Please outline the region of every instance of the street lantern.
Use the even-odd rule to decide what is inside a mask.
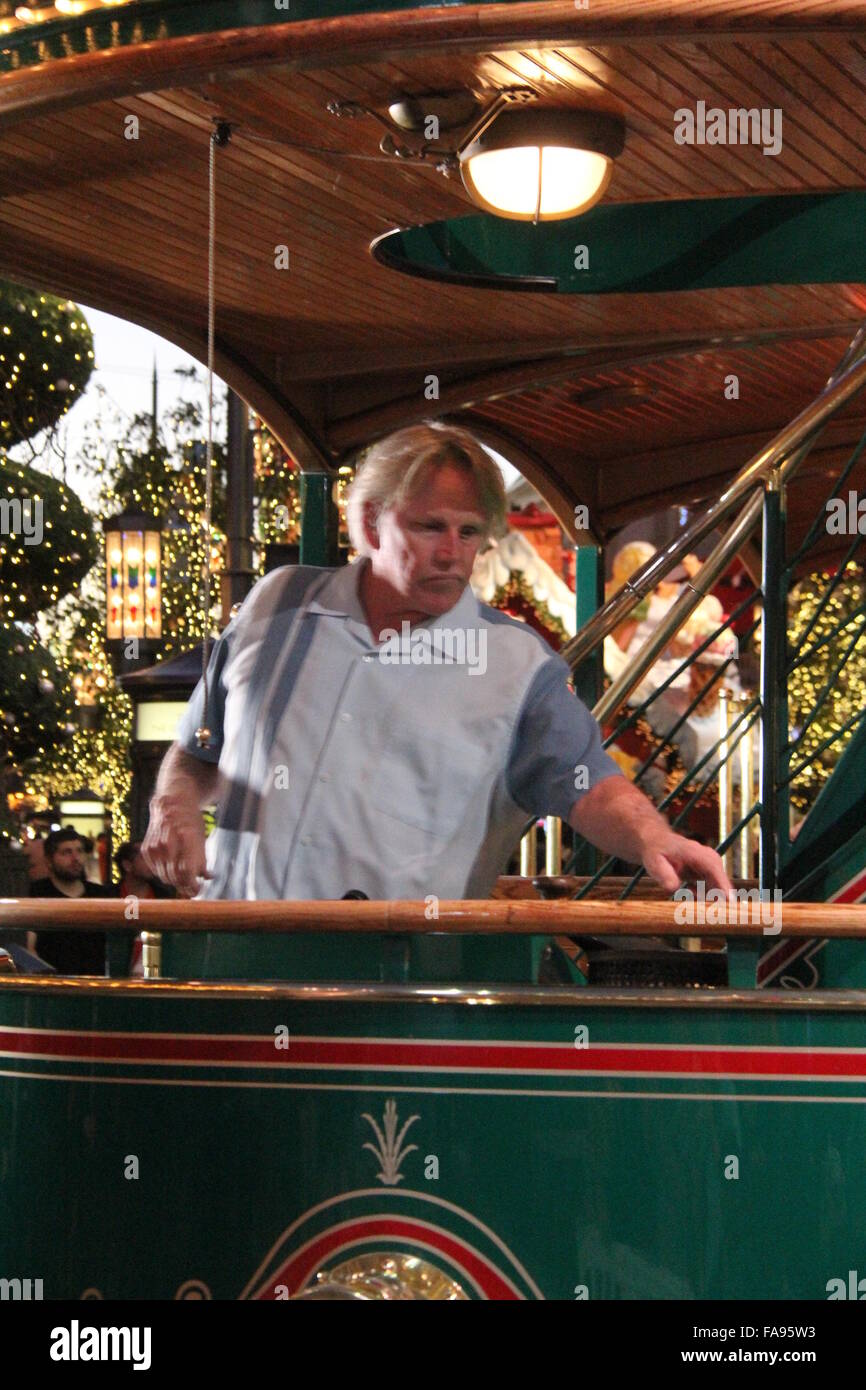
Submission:
[[[116,666],[126,671],[147,663],[158,653],[162,637],[162,585],[161,520],[152,514],[140,512],[125,512],[104,522],[105,541],[106,625],[107,648]]]

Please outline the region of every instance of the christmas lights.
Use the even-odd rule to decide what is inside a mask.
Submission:
[[[798,765],[833,734],[839,734],[846,724],[866,706],[866,631],[862,611],[866,601],[866,576],[862,568],[850,561],[843,577],[804,642],[807,648],[815,647],[808,660],[794,669],[787,680],[790,736],[797,739],[792,756]],[[804,635],[833,577],[826,571],[805,576],[790,592],[789,649],[793,654],[803,646]],[[810,807],[835,766],[845,743],[841,736],[815,755],[791,783],[791,804],[803,813]],[[860,627],[864,627],[842,669],[833,677],[834,670]],[[823,687],[833,676],[825,702],[806,728],[807,722],[817,706]]]

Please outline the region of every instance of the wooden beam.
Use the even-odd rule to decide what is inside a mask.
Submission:
[[[663,448],[604,462],[600,467],[600,487],[599,506],[608,524],[621,525],[637,516],[647,514],[647,502],[661,497],[662,503],[684,501],[690,496],[696,500],[710,496],[716,486],[738,471],[788,422],[784,420],[773,424],[763,431]],[[833,419],[825,427],[804,468],[818,464],[822,454],[853,448],[863,429],[863,414],[858,418]]]
[[[450,6],[279,23],[164,39],[49,60],[0,76],[0,125],[26,118],[33,110],[56,110],[96,100],[171,87],[203,84],[214,71],[235,71],[276,63],[297,68],[386,61],[402,54],[432,49],[438,52],[488,52],[509,44],[540,46],[620,43],[657,45],[669,38],[707,43],[714,35],[776,39],[799,35],[862,35],[861,0],[823,0],[822,6],[780,5],[777,0],[732,0],[721,6],[713,0],[669,0],[663,17],[656,6],[638,6],[631,0],[606,0],[606,5],[577,10],[572,0],[513,0],[505,4]],[[86,16],[77,28],[86,29]]]
[[[5,235],[0,245],[0,271],[11,280],[38,290],[84,302],[163,336],[203,364],[207,361],[207,338],[190,326],[201,318],[198,302],[173,299],[162,313],[145,307],[149,300],[164,298],[164,285],[141,285],[137,295],[119,293],[116,287],[97,288],[93,282],[94,268],[66,253],[61,261],[52,261],[38,277],[30,267],[31,256],[15,240]],[[259,366],[248,361],[218,334],[215,346],[214,370],[267,424],[282,445],[297,460],[302,469],[314,471],[331,470],[334,462],[327,446],[305,416],[296,409],[289,396]]]
[[[577,464],[574,471],[574,490],[563,488],[562,479],[548,458],[517,440],[501,427],[492,425],[483,418],[470,413],[446,417],[447,422],[467,428],[482,442],[500,453],[513,464],[539,493],[564,530],[575,543],[582,537],[582,543],[587,543],[587,532],[579,533],[575,526],[574,506],[578,502],[587,506],[590,518],[589,538],[597,544],[601,544],[595,524],[596,516],[594,485],[596,480],[590,470],[583,472]]]
[[[676,342],[667,339],[645,350],[636,350],[633,346],[608,348],[579,354],[560,352],[551,357],[504,366],[459,379],[440,386],[439,395],[433,407],[437,412],[468,409],[487,401],[580,379],[604,371],[628,369],[721,349],[715,336]],[[328,428],[328,438],[336,451],[387,434],[392,429],[430,416],[431,402],[423,396],[420,378],[413,392],[333,422]],[[739,340],[735,346],[740,350],[764,344],[764,334],[755,334],[745,343]],[[425,375],[435,371],[439,363],[431,363],[429,357],[423,369]]]
[[[601,370],[608,364],[622,368],[684,354],[738,350],[793,341],[850,340],[862,320],[862,314],[852,311],[852,317],[819,324],[813,322],[780,329],[717,331],[698,337],[692,332],[622,336],[615,339],[558,338],[555,347],[535,339],[482,342],[470,345],[460,340],[437,346],[433,366],[429,348],[401,349],[399,363],[402,372],[415,367],[422,371],[464,366],[475,367],[502,362],[504,371],[516,360],[528,366],[549,364],[552,371],[560,361],[567,377],[571,372],[570,363],[576,364],[577,371]],[[355,349],[299,353],[293,360],[293,379],[354,377],[363,385],[364,376],[394,371],[394,350],[365,348],[362,353]]]

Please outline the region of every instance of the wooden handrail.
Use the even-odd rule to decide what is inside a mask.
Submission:
[[[728,921],[685,923],[680,920],[681,904],[673,901],[647,902],[500,900],[441,900],[434,919],[425,901],[349,901],[139,900],[136,919],[129,919],[126,900],[65,901],[37,899],[0,899],[0,931],[26,928],[39,930],[216,932],[227,933],[317,933],[322,932],[419,934],[573,934],[598,937],[678,935],[697,931],[701,937],[752,937],[771,939],[780,936],[866,938],[866,905],[786,902],[778,905],[743,902],[707,906],[707,912],[726,914]],[[774,908],[778,915],[772,923],[769,917]]]
[[[517,875],[500,875],[492,895],[494,899],[532,899],[537,901],[570,898],[592,882],[591,890],[585,901],[591,902],[620,900],[621,893],[632,884],[632,876],[607,874],[595,883],[586,875],[539,875],[530,877]],[[670,892],[644,876],[632,889],[628,896],[630,901],[670,901]],[[744,879],[735,876],[732,880],[736,889],[752,890],[760,887],[756,878]]]

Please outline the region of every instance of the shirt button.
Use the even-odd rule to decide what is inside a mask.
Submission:
[[[346,722],[350,722],[352,719],[352,715],[346,712],[341,712],[340,717],[341,721]]]
[[[300,842],[303,846],[309,846],[312,842],[311,837],[307,836],[303,836]]]
[[[319,775],[319,780],[322,782],[330,782],[330,773],[326,772]]]
[[[371,663],[374,659],[373,655],[368,654],[363,656],[363,661],[366,663]]]

